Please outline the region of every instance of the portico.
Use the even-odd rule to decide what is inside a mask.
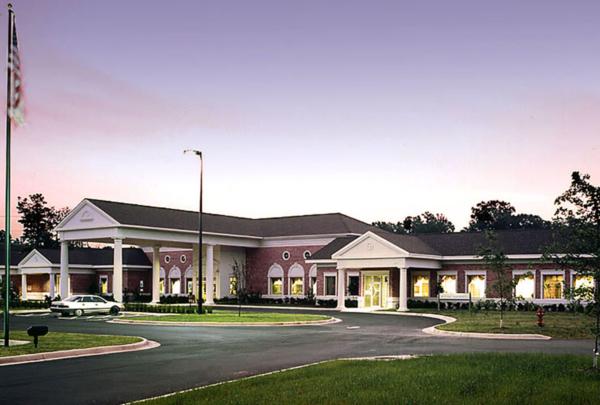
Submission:
[[[311,260],[307,262],[330,266],[334,264],[337,272],[337,281],[336,296],[339,310],[346,309],[345,303],[348,287],[347,272],[359,273],[360,277],[358,304],[358,308],[379,309],[397,307],[398,311],[408,311],[407,305],[409,293],[408,276],[408,268],[415,269],[433,270],[440,269],[441,265],[436,258],[426,254],[416,254],[408,252],[395,244],[372,232],[367,232],[333,253],[330,259],[319,259]]]
[[[192,264],[193,294],[198,297],[198,279],[200,259],[200,249],[197,242],[197,214],[192,211],[170,210],[159,208],[86,199],[76,206],[64,220],[56,228],[61,243],[60,266],[60,289],[62,298],[70,295],[69,282],[70,267],[69,262],[69,242],[81,241],[108,244],[113,245],[113,267],[106,271],[112,271],[111,293],[116,301],[122,302],[124,288],[130,288],[124,281],[125,277],[123,269],[123,245],[139,246],[152,252],[152,267],[151,284],[152,302],[158,302],[160,298],[160,290],[161,266],[160,261],[161,249],[171,248],[192,250]],[[219,271],[218,263],[225,264],[224,271],[229,271],[226,267],[235,259],[243,261],[246,247],[258,247],[260,238],[251,236],[230,234],[217,229],[212,230],[211,215],[207,214],[203,236],[205,243],[202,247],[203,263],[203,275],[206,280],[205,304],[214,304],[213,281]],[[235,249],[227,249],[227,257],[222,257],[220,247],[225,246]],[[220,254],[215,258],[215,250]],[[183,271],[179,277],[185,277]]]

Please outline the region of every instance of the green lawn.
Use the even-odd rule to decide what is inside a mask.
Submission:
[[[468,354],[464,355],[432,356],[406,360],[378,361],[335,361],[299,369],[224,384],[145,402],[151,404],[256,404],[277,403],[314,404],[542,404],[597,404],[600,397],[600,373],[590,371],[591,357],[560,355],[524,354]]]
[[[238,316],[238,312],[234,311],[224,311],[216,310],[211,314],[205,314],[201,315],[193,314],[177,314],[155,315],[148,315],[128,317],[122,319],[153,321],[180,322],[227,322],[244,323],[267,322],[287,322],[310,321],[319,321],[331,318],[323,315],[261,312],[248,312],[242,311],[241,316]]]
[[[564,312],[546,312],[544,316],[545,326],[541,328],[537,326],[537,317],[534,311],[515,311],[505,312],[504,329],[499,328],[500,313],[496,311],[482,311],[470,313],[465,310],[453,310],[443,311],[423,310],[419,309],[412,312],[419,312],[438,313],[456,318],[457,322],[438,326],[437,329],[451,331],[493,333],[518,333],[541,334],[555,338],[570,339],[593,339],[591,330],[594,326],[594,317],[585,314]]]
[[[48,335],[39,338],[38,348],[36,349],[32,343],[24,345],[12,346],[8,348],[0,347],[0,357],[18,355],[73,349],[77,349],[103,346],[127,344],[139,342],[141,338],[126,336],[98,335],[91,334],[63,333],[49,331]],[[29,337],[25,331],[11,331],[10,336],[11,340],[27,340],[33,343],[33,338]],[[0,331],[0,337],[3,337],[3,331]]]

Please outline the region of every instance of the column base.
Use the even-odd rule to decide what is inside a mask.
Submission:
[[[336,309],[336,310],[340,311],[344,311],[348,308],[344,306],[339,307],[341,306],[337,306]]]
[[[215,305],[214,301],[211,300],[211,301],[206,300],[203,304],[205,306],[213,306]]]
[[[407,308],[399,308],[395,311],[400,312],[407,312],[410,310]]]

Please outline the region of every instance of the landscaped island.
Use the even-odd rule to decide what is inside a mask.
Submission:
[[[40,337],[38,348],[34,348],[33,338],[27,335],[26,331],[11,331],[10,336],[11,340],[29,341],[31,343],[7,347],[0,347],[0,357],[32,354],[65,350],[80,349],[104,346],[108,346],[130,344],[139,342],[143,340],[137,337],[72,333],[49,332],[46,336]],[[0,332],[0,336],[3,336],[3,332]]]
[[[590,361],[588,357],[563,355],[521,354],[469,354],[465,355],[431,356],[405,360],[377,361],[336,361],[205,388],[144,402],[150,404],[255,404],[278,403],[283,398],[294,398],[292,402],[299,404],[355,404],[372,403],[391,404],[395,403],[430,404],[499,404],[516,403],[539,404],[595,403],[600,396],[600,373],[589,372]]]
[[[238,323],[242,324],[265,323],[287,323],[328,321],[332,317],[321,315],[285,313],[261,312],[249,312],[243,311],[239,316],[237,311],[215,310],[211,313],[206,313],[201,315],[195,314],[166,314],[162,315],[158,314],[152,314],[136,316],[129,316],[121,319],[129,321],[146,321],[169,322],[177,322],[212,323]]]
[[[434,313],[457,318],[456,322],[437,326],[436,329],[443,330],[461,332],[520,334],[540,334],[559,339],[593,339],[594,336],[591,331],[594,326],[594,318],[585,314],[574,312],[545,312],[544,317],[544,327],[537,326],[537,317],[535,311],[508,311],[504,313],[504,327],[500,330],[499,323],[499,311],[479,311],[470,313],[466,310],[448,310],[444,311],[418,310],[416,312]]]

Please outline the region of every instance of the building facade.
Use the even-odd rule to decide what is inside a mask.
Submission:
[[[474,300],[495,298],[492,290],[493,274],[486,270],[477,252],[486,241],[483,233],[461,233],[421,235],[399,235],[386,232],[340,213],[255,219],[211,214],[203,214],[203,245],[201,250],[197,243],[197,212],[90,199],[84,199],[57,227],[62,248],[53,262],[53,274],[59,275],[53,284],[63,296],[76,292],[82,264],[74,262],[69,241],[82,241],[112,244],[109,260],[88,269],[94,272],[95,281],[120,301],[126,291],[149,293],[153,302],[158,301],[161,295],[197,295],[200,258],[202,253],[203,296],[209,305],[214,299],[234,296],[238,279],[234,267],[245,266],[246,289],[267,298],[304,298],[309,296],[324,300],[335,299],[342,310],[346,299],[356,300],[361,308],[398,308],[406,311],[408,299],[422,300],[435,298],[440,291],[450,295],[470,293]],[[553,240],[551,231],[499,231],[498,239],[509,259],[513,275],[518,281],[515,293],[519,299],[542,303],[563,303],[566,288],[591,281],[570,270],[561,269],[541,261],[542,250]],[[132,251],[143,251],[147,260],[142,267],[135,268],[125,259]]]

